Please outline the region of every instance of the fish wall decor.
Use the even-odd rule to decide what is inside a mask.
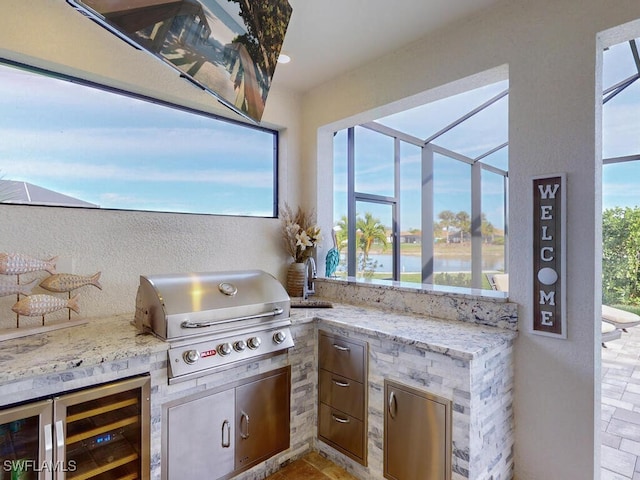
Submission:
[[[79,314],[78,295],[77,295],[68,300],[50,295],[46,294],[38,294],[29,296],[23,298],[13,305],[12,310],[19,315],[28,316],[41,316],[66,308],[70,309]]]
[[[37,284],[39,280],[35,279],[30,282],[25,284],[18,284],[14,282],[7,283],[9,282],[0,281],[0,297],[12,295],[16,294],[25,295],[30,295],[32,290]]]
[[[31,272],[42,271],[46,271],[51,274],[56,274],[56,263],[58,257],[54,257],[48,260],[40,260],[23,254],[13,253],[0,253],[0,274],[11,275],[18,275]]]
[[[71,274],[55,274],[48,277],[40,283],[40,287],[52,292],[69,292],[86,285],[92,285],[101,290],[102,286],[99,282],[101,272],[98,272],[91,276],[83,276]]]

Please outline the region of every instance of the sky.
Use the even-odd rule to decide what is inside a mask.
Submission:
[[[268,216],[272,215],[274,189],[274,135],[259,129],[243,128],[221,121],[63,81],[32,74],[9,66],[0,67],[0,178],[30,182],[108,208]],[[378,120],[382,124],[424,139],[467,112],[508,88],[506,80]],[[473,158],[508,140],[508,100],[507,96],[433,142]],[[640,153],[640,85],[639,81],[603,106],[603,158]],[[393,188],[393,142],[361,127],[356,132],[358,191],[390,195]],[[469,166],[437,155],[435,161],[435,212],[470,210]],[[603,170],[603,208],[640,205],[640,190],[635,182],[640,176],[640,161],[605,166]],[[420,228],[419,210],[415,206],[420,204],[420,148],[403,143],[401,150],[402,161],[401,230]],[[607,87],[633,74],[635,69],[628,42],[608,49],[604,54],[603,84]],[[484,173],[483,178],[483,211],[496,228],[503,228],[503,206],[502,179],[498,174]],[[335,138],[335,161],[336,219],[346,212],[346,136],[340,131]],[[483,161],[502,169],[508,169],[508,148]],[[359,209],[372,211],[384,221],[391,218],[389,207],[360,204]]]
[[[0,165],[0,177],[7,180],[25,181],[108,208],[267,216],[273,216],[274,174],[274,133],[260,129],[239,127],[230,123],[139,100],[30,73],[8,66],[0,66]]]

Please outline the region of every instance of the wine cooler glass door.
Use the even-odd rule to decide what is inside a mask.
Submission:
[[[41,480],[50,480],[55,466],[53,455],[52,428],[52,400],[47,400],[0,411],[0,479]]]

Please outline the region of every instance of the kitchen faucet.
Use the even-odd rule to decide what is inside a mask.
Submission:
[[[315,283],[314,281],[317,277],[316,263],[313,257],[308,257],[303,264],[305,265],[304,272],[303,299],[308,299],[309,295],[315,294]]]

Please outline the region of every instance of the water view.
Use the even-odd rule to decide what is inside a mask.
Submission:
[[[459,257],[448,256],[444,257],[440,257],[436,256],[434,260],[434,272],[471,272],[471,258],[467,256]],[[422,269],[422,261],[420,256],[412,255],[401,256],[401,263],[400,268],[401,272],[420,272]],[[392,269],[392,254],[372,254],[368,256],[372,262],[377,262],[376,266],[374,272],[390,272]],[[496,256],[484,257],[482,263],[482,267],[483,271],[504,271],[504,258]],[[345,257],[342,262],[346,262]]]

